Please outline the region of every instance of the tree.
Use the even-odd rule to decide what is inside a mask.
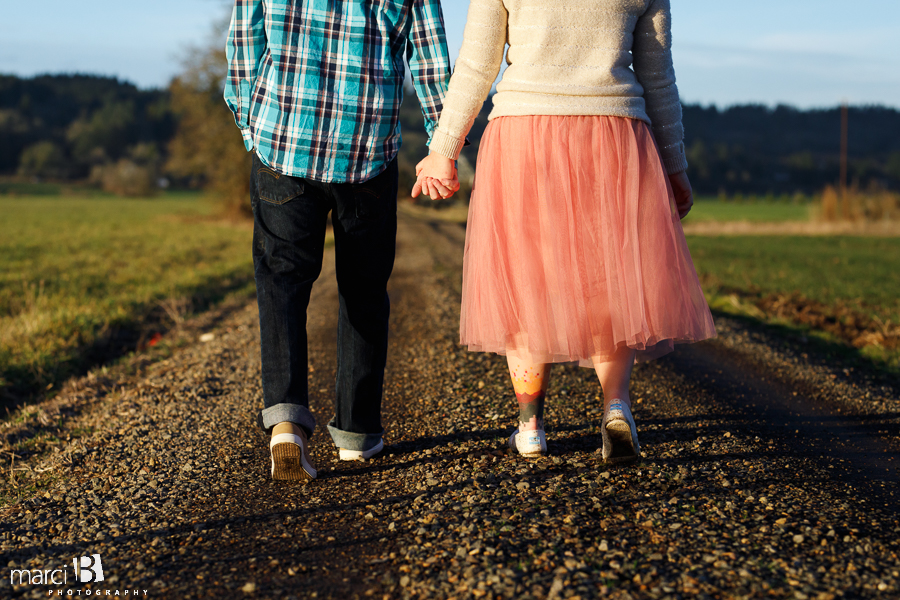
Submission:
[[[148,143],[134,145],[128,149],[128,156],[121,158],[115,163],[110,162],[95,165],[91,172],[91,179],[93,183],[98,184],[106,191],[120,196],[143,197],[153,196],[158,193],[159,169],[160,162],[159,151],[155,144]]]
[[[130,101],[109,103],[87,116],[75,120],[67,129],[66,136],[73,159],[80,164],[91,164],[97,162],[97,157],[115,159],[125,154],[128,142],[133,139],[136,119],[134,102]]]
[[[235,126],[234,117],[222,98],[227,68],[222,34],[216,36],[216,41],[207,47],[193,49],[185,62],[185,70],[170,83],[171,106],[178,118],[177,130],[169,146],[169,158],[165,169],[174,176],[196,180],[211,195],[227,214],[234,216],[250,215],[249,192],[250,155],[245,149],[239,129]]]
[[[900,182],[900,151],[891,154],[888,159],[885,169],[885,173],[890,177]]]
[[[57,144],[51,141],[40,141],[26,148],[21,155],[19,169],[20,175],[54,179],[64,179],[68,173],[68,164],[63,151]]]

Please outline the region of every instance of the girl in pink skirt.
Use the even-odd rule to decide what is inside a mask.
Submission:
[[[519,424],[509,444],[524,456],[538,456],[546,452],[543,412],[551,362],[576,362],[595,369],[604,394],[603,457],[608,462],[629,462],[640,457],[639,441],[630,408],[629,385],[633,363],[669,353],[675,344],[715,337],[714,324],[698,281],[680,223],[693,203],[684,154],[681,108],[672,65],[669,0],[470,0],[465,37],[427,158],[419,166],[415,193],[448,196],[455,186],[454,161],[498,73],[506,50],[507,68],[495,94],[489,125],[482,139],[469,213],[464,263],[460,336],[469,349],[506,354],[520,411]]]

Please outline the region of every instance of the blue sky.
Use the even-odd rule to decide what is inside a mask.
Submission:
[[[854,104],[879,103],[900,108],[900,0],[759,0],[740,2],[726,0],[672,0],[676,71],[684,100],[722,106],[756,101],[767,104],[786,103],[802,107],[830,106],[846,100]],[[112,0],[45,0],[41,2],[5,2],[0,28],[0,72],[27,75],[48,72],[85,72],[115,75],[144,87],[164,86],[179,69],[180,58],[191,45],[202,45],[210,39],[214,21],[227,14],[231,3],[221,0],[155,0],[151,2]],[[468,0],[443,0],[450,50],[454,57],[461,44]]]

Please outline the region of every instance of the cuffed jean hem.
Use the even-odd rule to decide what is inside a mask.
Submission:
[[[356,451],[365,451],[375,447],[383,439],[384,430],[376,434],[357,433],[344,431],[337,428],[331,422],[326,426],[336,446],[339,448]]]
[[[260,413],[260,425],[264,430],[268,431],[277,424],[285,421],[293,423],[301,427],[305,430],[307,437],[311,437],[315,428],[316,422],[308,407],[298,404],[284,403],[280,403],[263,409]]]

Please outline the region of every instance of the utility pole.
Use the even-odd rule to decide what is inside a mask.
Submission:
[[[840,179],[839,183],[841,207],[842,216],[844,220],[849,220],[851,216],[849,201],[848,186],[848,142],[849,116],[848,103],[844,101],[841,107],[841,139],[840,162]]]

